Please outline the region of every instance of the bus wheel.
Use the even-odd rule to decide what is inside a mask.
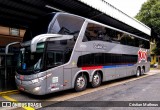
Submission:
[[[142,68],[141,75],[144,75],[145,70],[143,69],[145,68]]]
[[[91,84],[91,86],[95,88],[96,87],[100,86],[102,77],[101,78],[101,74],[97,71],[96,71],[93,76]]]
[[[74,88],[77,92],[85,90],[87,85],[87,79],[85,75],[83,74],[79,74],[76,78],[75,83],[75,87]]]
[[[141,75],[141,71],[139,67],[138,67],[136,72],[136,76],[139,77]]]

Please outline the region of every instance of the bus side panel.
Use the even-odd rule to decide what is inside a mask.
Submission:
[[[145,65],[145,72],[149,72],[150,70],[150,62],[147,62]]]
[[[121,78],[126,76],[126,65],[125,65],[122,67],[117,65],[116,68],[116,76],[117,78]]]
[[[71,80],[72,76],[71,77],[72,73],[71,69],[64,69],[64,83],[63,81],[64,85],[63,84],[65,90],[66,89],[70,89],[72,85],[72,78]]]
[[[127,66],[126,71],[127,69],[126,74],[126,76],[131,76],[136,74],[136,68],[137,70],[136,66],[137,68],[136,63],[135,65],[129,66]]]
[[[47,78],[47,86],[46,84],[47,88],[47,93],[50,93],[58,91],[63,90],[63,67],[57,67],[59,68],[51,69],[47,71],[49,75],[51,72],[52,75],[51,76]]]
[[[114,73],[116,73],[115,68],[111,68],[107,67],[109,68],[106,67],[105,69],[105,73],[103,79],[103,81],[108,81],[116,78],[116,74]]]

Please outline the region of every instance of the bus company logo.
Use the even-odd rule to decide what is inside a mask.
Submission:
[[[138,52],[138,60],[139,64],[143,59],[146,63],[147,61],[147,51],[144,51],[140,49]]]
[[[94,42],[93,47],[97,49],[102,49],[106,50],[107,48],[107,46],[105,46],[102,44],[95,44]]]

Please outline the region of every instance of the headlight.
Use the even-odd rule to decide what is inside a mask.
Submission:
[[[38,79],[34,79],[33,81],[32,79],[32,83],[38,83],[40,81]]]
[[[34,92],[38,91],[42,88],[41,87],[37,87],[33,89]]]

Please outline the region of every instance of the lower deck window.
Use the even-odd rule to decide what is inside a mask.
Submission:
[[[83,55],[78,58],[78,62],[77,65],[78,67],[89,66],[101,66],[110,65],[114,65],[129,64],[135,64],[138,60],[138,56],[136,55],[131,55],[117,54],[101,53],[91,53],[93,54],[89,54]]]

